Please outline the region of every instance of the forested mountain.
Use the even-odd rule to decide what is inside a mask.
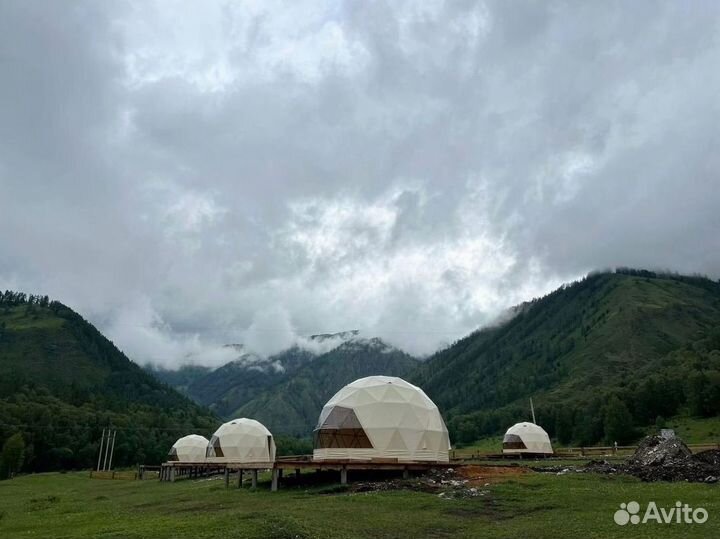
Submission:
[[[25,470],[36,471],[77,467],[91,467],[97,458],[99,440],[104,426],[118,428],[113,461],[119,466],[143,462],[160,462],[178,436],[194,432],[209,436],[219,423],[211,412],[200,407],[165,384],[161,383],[132,362],[94,327],[65,305],[47,298],[8,291],[0,295],[0,443],[19,431],[25,442]]]
[[[355,338],[345,342],[336,348],[313,359],[299,369],[285,381],[266,390],[242,406],[231,415],[238,417],[252,417],[264,423],[273,432],[308,437],[312,431],[322,408],[329,398],[345,385],[359,378],[377,374],[405,377],[417,368],[418,360],[376,338],[370,339]]]
[[[501,326],[478,331],[431,357],[409,378],[426,391],[442,410],[455,441],[466,442],[503,431],[509,424],[529,418],[528,398],[533,395],[538,421],[555,437],[565,443],[592,444],[602,440],[624,442],[634,438],[634,427],[653,424],[680,412],[704,417],[720,414],[720,283],[705,278],[658,274],[646,271],[620,270],[613,273],[594,274],[520,307],[516,316]]]
[[[176,371],[148,368],[152,374],[181,391],[197,402],[209,408],[220,416],[228,419],[239,407],[248,402],[265,390],[278,384],[289,378],[302,366],[311,360],[315,355],[296,346],[262,361],[251,354],[243,353],[235,360],[213,370],[205,367],[193,366],[185,366]]]
[[[603,441],[630,442],[639,427],[660,423],[678,413],[709,418],[720,414],[720,283],[704,278],[626,270],[592,275],[518,307],[512,320],[474,333],[421,362],[377,339],[364,339],[354,334],[331,351],[317,356],[296,347],[260,363],[244,358],[213,371],[199,367],[158,374],[196,399],[213,405],[218,415],[256,417],[276,433],[308,437],[325,402],[344,385],[360,377],[377,374],[401,376],[422,387],[441,409],[455,442],[468,443],[487,435],[500,433],[512,423],[529,418],[528,397],[534,397],[538,421],[561,443],[591,444]],[[73,310],[47,298],[8,292],[0,295],[0,444],[19,431],[26,442],[26,471],[93,466],[102,427],[111,425],[119,429],[114,457],[117,465],[160,461],[177,436],[193,432],[210,435],[218,425],[218,418],[142,370]]]
[[[160,381],[174,388],[181,393],[191,397],[190,390],[191,386],[198,380],[212,373],[214,369],[206,366],[192,364],[183,366],[177,369],[168,369],[154,366],[150,364],[147,364],[142,367]]]
[[[247,403],[264,391],[278,385],[291,377],[303,366],[325,351],[329,351],[345,342],[359,338],[359,332],[354,330],[340,332],[312,335],[306,339],[314,351],[295,346],[267,358],[262,358],[248,351],[241,344],[225,345],[238,353],[236,359],[216,369],[195,365],[185,365],[176,370],[168,370],[146,365],[146,369],[160,380],[170,385],[188,396],[198,403],[209,408],[221,417],[230,419],[239,407]]]

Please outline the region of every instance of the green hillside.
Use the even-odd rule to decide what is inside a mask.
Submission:
[[[147,364],[142,367],[160,381],[174,388],[180,392],[192,398],[190,394],[190,387],[198,380],[213,372],[212,368],[199,365],[186,365],[174,370],[168,369]]]
[[[222,417],[230,418],[239,407],[253,399],[265,390],[277,385],[290,377],[303,365],[310,361],[313,357],[312,353],[297,347],[293,347],[285,351],[269,358],[266,362],[248,365],[240,361],[229,363],[193,381],[188,388],[188,395],[198,402],[209,407]]]
[[[478,331],[433,356],[412,375],[411,380],[422,386],[443,411],[455,441],[465,443],[503,431],[511,423],[529,418],[528,397],[534,397],[538,422],[563,443],[627,442],[635,436],[641,426],[650,425],[680,413],[700,417],[713,417],[720,413],[720,283],[705,278],[655,274],[647,271],[624,270],[613,273],[595,274],[520,307],[518,315],[501,326]]]
[[[388,346],[379,339],[357,339],[346,342],[306,364],[284,382],[270,388],[240,407],[233,415],[237,417],[252,417],[264,423],[272,432],[301,436],[309,436],[316,423],[322,407],[332,395],[345,385],[359,378],[372,375],[406,376],[416,368],[419,362],[404,352]]]
[[[113,461],[119,466],[143,462],[159,462],[179,435],[195,432],[211,434],[218,422],[212,415],[166,385],[158,381],[132,362],[95,328],[71,309],[46,297],[30,296],[20,293],[6,292],[0,295],[0,444],[19,431],[25,441],[25,470],[33,471],[92,466],[97,456],[98,444],[103,427],[112,426],[118,430]]]

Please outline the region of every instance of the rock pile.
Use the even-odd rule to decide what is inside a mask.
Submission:
[[[720,450],[710,450],[693,455],[683,441],[677,437],[665,438],[658,436],[649,436],[642,440],[633,456],[624,463],[611,463],[607,461],[591,461],[583,467],[568,468],[547,470],[560,474],[571,472],[590,472],[608,474],[624,473],[637,477],[644,481],[681,481],[715,483],[720,480]]]
[[[687,459],[692,457],[692,452],[680,438],[676,437],[665,438],[656,435],[654,436],[648,436],[641,441],[633,456],[629,459],[628,464],[634,466],[657,466],[672,465],[679,462],[683,462]]]
[[[635,453],[625,466],[627,472],[645,481],[684,481],[714,483],[720,478],[720,452],[713,450],[700,453],[694,455],[679,437],[664,438],[657,436],[647,436],[639,445]]]

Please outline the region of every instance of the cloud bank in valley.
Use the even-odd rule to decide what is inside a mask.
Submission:
[[[517,5],[505,2],[182,2],[72,3],[5,1],[0,6],[0,246],[0,287],[50,294],[82,312],[136,361],[171,366],[191,357],[210,365],[224,362],[229,351],[220,345],[241,342],[260,355],[269,355],[307,335],[353,329],[382,338],[415,354],[425,354],[489,322],[510,306],[542,294],[593,269],[624,265],[720,275],[719,105],[720,7],[713,2],[543,3]]]

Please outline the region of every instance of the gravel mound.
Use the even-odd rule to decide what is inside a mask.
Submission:
[[[629,459],[628,464],[635,466],[654,466],[671,465],[675,463],[683,462],[692,456],[692,452],[679,437],[664,438],[655,435],[646,437],[642,440],[633,456]]]
[[[714,449],[712,450],[708,450],[698,453],[694,455],[694,459],[700,462],[703,462],[707,464],[716,466],[720,466],[720,450]]]
[[[713,450],[694,455],[679,437],[664,438],[657,436],[649,436],[642,440],[632,458],[627,461],[626,468],[627,472],[645,481],[682,481],[716,483],[720,475],[720,452]]]
[[[683,441],[677,437],[665,438],[658,436],[649,436],[642,440],[633,456],[623,463],[613,463],[603,460],[592,460],[584,466],[563,468],[533,468],[537,471],[555,472],[559,475],[571,472],[580,473],[588,472],[606,474],[628,474],[647,482],[662,481],[684,481],[693,482],[716,483],[720,480],[720,450],[709,450],[693,455]]]

